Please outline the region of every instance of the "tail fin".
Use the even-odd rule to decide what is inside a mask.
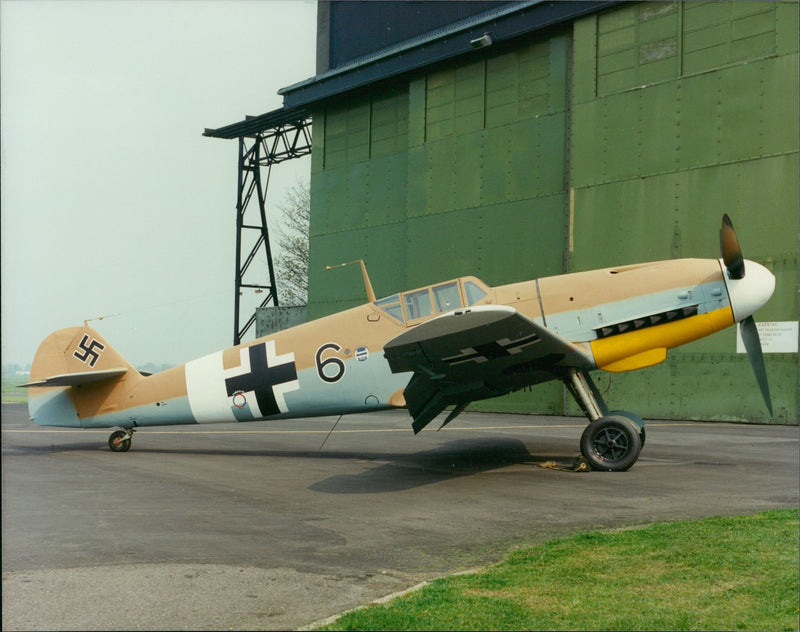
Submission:
[[[56,331],[47,337],[39,346],[31,368],[31,382],[22,386],[29,387],[29,414],[35,423],[45,425],[81,427],[81,419],[100,413],[112,405],[125,390],[124,382],[142,378],[137,370],[129,363],[93,328],[86,325]]]

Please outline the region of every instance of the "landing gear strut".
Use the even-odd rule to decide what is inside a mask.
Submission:
[[[576,401],[590,421],[582,435],[580,443],[582,454],[593,470],[608,471],[624,471],[630,468],[637,460],[645,440],[644,422],[637,415],[623,411],[610,411],[588,373],[574,370],[563,380]]]
[[[131,446],[133,433],[136,431],[132,428],[127,428],[127,429],[115,431],[109,436],[108,444],[111,450],[115,452],[125,452],[129,450]]]

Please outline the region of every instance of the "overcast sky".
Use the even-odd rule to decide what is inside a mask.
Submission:
[[[315,74],[316,2],[302,0],[194,1],[4,1],[0,3],[0,48],[2,224],[2,364],[29,364],[40,341],[52,331],[100,316],[116,315],[90,324],[133,363],[178,364],[232,344],[237,141],[204,138],[202,132],[283,106],[277,90]],[[267,201],[272,211],[298,179],[308,180],[310,160],[304,157],[274,167]],[[242,308],[251,310],[259,296],[244,295]]]

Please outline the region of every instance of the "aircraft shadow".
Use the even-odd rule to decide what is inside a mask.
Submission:
[[[68,452],[78,452],[109,451],[105,442],[90,442],[89,441],[76,443],[58,443],[54,442],[44,445],[2,445],[2,456],[24,456],[63,453]]]
[[[543,462],[544,458],[532,455],[520,440],[505,438],[488,438],[484,439],[469,439],[453,441],[432,450],[411,454],[395,455],[390,461],[356,474],[335,475],[309,486],[310,490],[325,493],[342,494],[386,493],[406,490],[518,464],[531,464]],[[555,457],[559,460],[567,460],[571,457]],[[386,460],[387,454],[380,459]]]
[[[338,474],[310,485],[308,490],[331,494],[355,494],[386,493],[406,490],[519,464],[535,465],[550,461],[567,464],[576,456],[552,456],[552,446],[542,446],[542,454],[532,455],[522,440],[505,437],[486,437],[478,439],[462,439],[452,441],[430,450],[412,453],[383,451],[340,451],[218,448],[196,449],[186,447],[162,448],[135,446],[129,455],[113,455],[102,442],[55,443],[37,446],[3,445],[3,457],[20,456],[44,456],[50,454],[77,452],[106,452],[112,458],[134,457],[138,453],[145,454],[258,457],[300,459],[327,459],[343,461],[377,461],[381,463],[356,474]]]

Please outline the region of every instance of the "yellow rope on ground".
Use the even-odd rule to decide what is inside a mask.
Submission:
[[[577,472],[590,471],[590,467],[583,456],[578,456],[573,461],[571,465],[567,466],[558,463],[558,462],[551,460],[535,464],[538,466],[546,469],[550,469],[558,471]]]

